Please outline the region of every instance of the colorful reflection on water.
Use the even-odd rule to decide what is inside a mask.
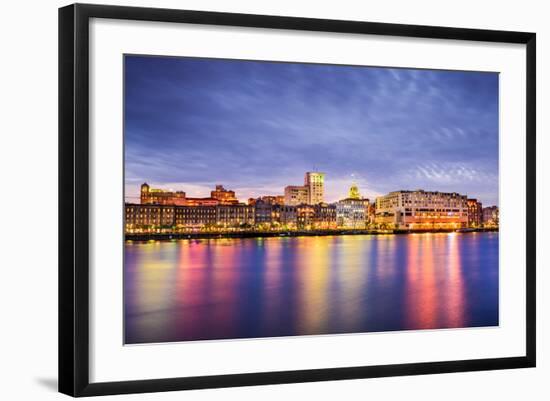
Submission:
[[[454,233],[369,236],[340,236],[242,239],[186,240],[167,242],[125,243],[125,340],[126,344],[158,342],[346,333],[487,326],[498,326],[498,233]]]

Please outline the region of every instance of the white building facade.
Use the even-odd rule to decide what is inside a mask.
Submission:
[[[447,229],[462,228],[468,226],[468,213],[467,196],[456,193],[433,192],[421,190],[413,191],[396,191],[377,198],[376,203],[375,222],[378,224],[387,225],[392,228],[411,229]]]

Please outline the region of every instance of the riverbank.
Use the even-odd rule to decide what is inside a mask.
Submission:
[[[498,232],[498,228],[478,228],[474,229],[442,229],[420,230],[406,230],[402,229],[384,230],[358,229],[360,230],[341,229],[323,230],[314,230],[270,231],[250,231],[228,232],[223,233],[217,232],[176,233],[153,233],[125,234],[125,240],[138,241],[145,241],[156,240],[160,241],[167,240],[190,239],[241,238],[285,237],[322,236],[359,235],[417,234],[419,233],[445,233],[458,232],[463,233],[486,232]]]

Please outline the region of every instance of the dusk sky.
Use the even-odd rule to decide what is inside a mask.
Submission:
[[[183,58],[125,56],[125,180],[126,202],[138,202],[139,186],[145,181],[155,188],[182,190],[190,196],[208,197],[215,184],[222,184],[244,202],[250,197],[283,194],[286,185],[302,185],[305,171],[321,171],[325,173],[325,200],[331,202],[346,197],[350,185],[355,182],[363,196],[371,198],[396,190],[419,189],[458,192],[478,199],[486,205],[498,205],[498,73],[490,73],[442,71]]]

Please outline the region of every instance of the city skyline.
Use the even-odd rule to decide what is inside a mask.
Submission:
[[[157,188],[187,191],[189,196],[205,196],[215,184],[221,183],[236,192],[236,197],[244,201],[264,195],[283,195],[285,186],[303,181],[303,170],[328,172],[325,199],[329,203],[343,198],[352,182],[357,184],[363,196],[373,200],[377,196],[401,189],[465,193],[488,205],[498,205],[498,74],[489,73],[437,71],[200,59],[125,56],[125,149],[126,201],[134,203],[139,195],[139,186],[145,181]]]
[[[427,231],[440,230],[498,230],[499,215],[498,206],[485,207],[477,200],[455,192],[449,193],[418,190],[393,191],[376,199],[373,203],[361,196],[357,186],[351,185],[347,196],[334,203],[324,203],[324,172],[305,172],[304,186],[290,186],[285,189],[285,196],[266,196],[240,203],[234,191],[218,184],[207,197],[189,197],[185,191],[164,191],[143,182],[140,191],[140,203],[125,203],[125,229],[127,235],[199,235],[242,233],[253,235],[269,233],[301,234],[312,231],[326,234],[348,229],[359,230],[364,233],[375,234],[389,230]]]
[[[127,197],[125,202],[130,204],[135,203],[140,203],[140,189],[145,185],[156,190],[160,190],[176,194],[182,192],[187,196],[193,198],[202,198],[206,199],[210,197],[213,188],[217,189],[220,187],[224,190],[228,190],[233,192],[237,192],[221,183],[212,184],[210,188],[206,188],[204,192],[199,193],[193,192],[189,192],[184,188],[162,188],[148,182],[144,182],[135,190],[136,196]],[[366,196],[362,190],[357,185],[355,181],[351,181],[345,193],[333,201],[325,201],[321,203],[331,204],[349,198],[350,189],[356,190],[361,199],[368,199],[370,203],[375,203],[376,199],[387,195],[394,192],[413,192],[418,191],[429,192],[456,193],[465,196],[469,199],[474,200],[480,200],[473,194],[462,194],[457,191],[448,191],[428,190],[424,188],[401,188],[392,190],[387,193],[378,195],[374,197]],[[240,197],[235,193],[235,199],[240,203],[246,204],[251,199],[259,199],[263,197],[276,196],[285,197],[283,188],[282,193],[274,194],[261,194],[255,197],[247,197],[249,198]],[[494,204],[484,204],[487,206],[499,206]],[[310,202],[303,202],[307,204],[313,204]],[[293,185],[289,185],[286,187],[293,187]]]

